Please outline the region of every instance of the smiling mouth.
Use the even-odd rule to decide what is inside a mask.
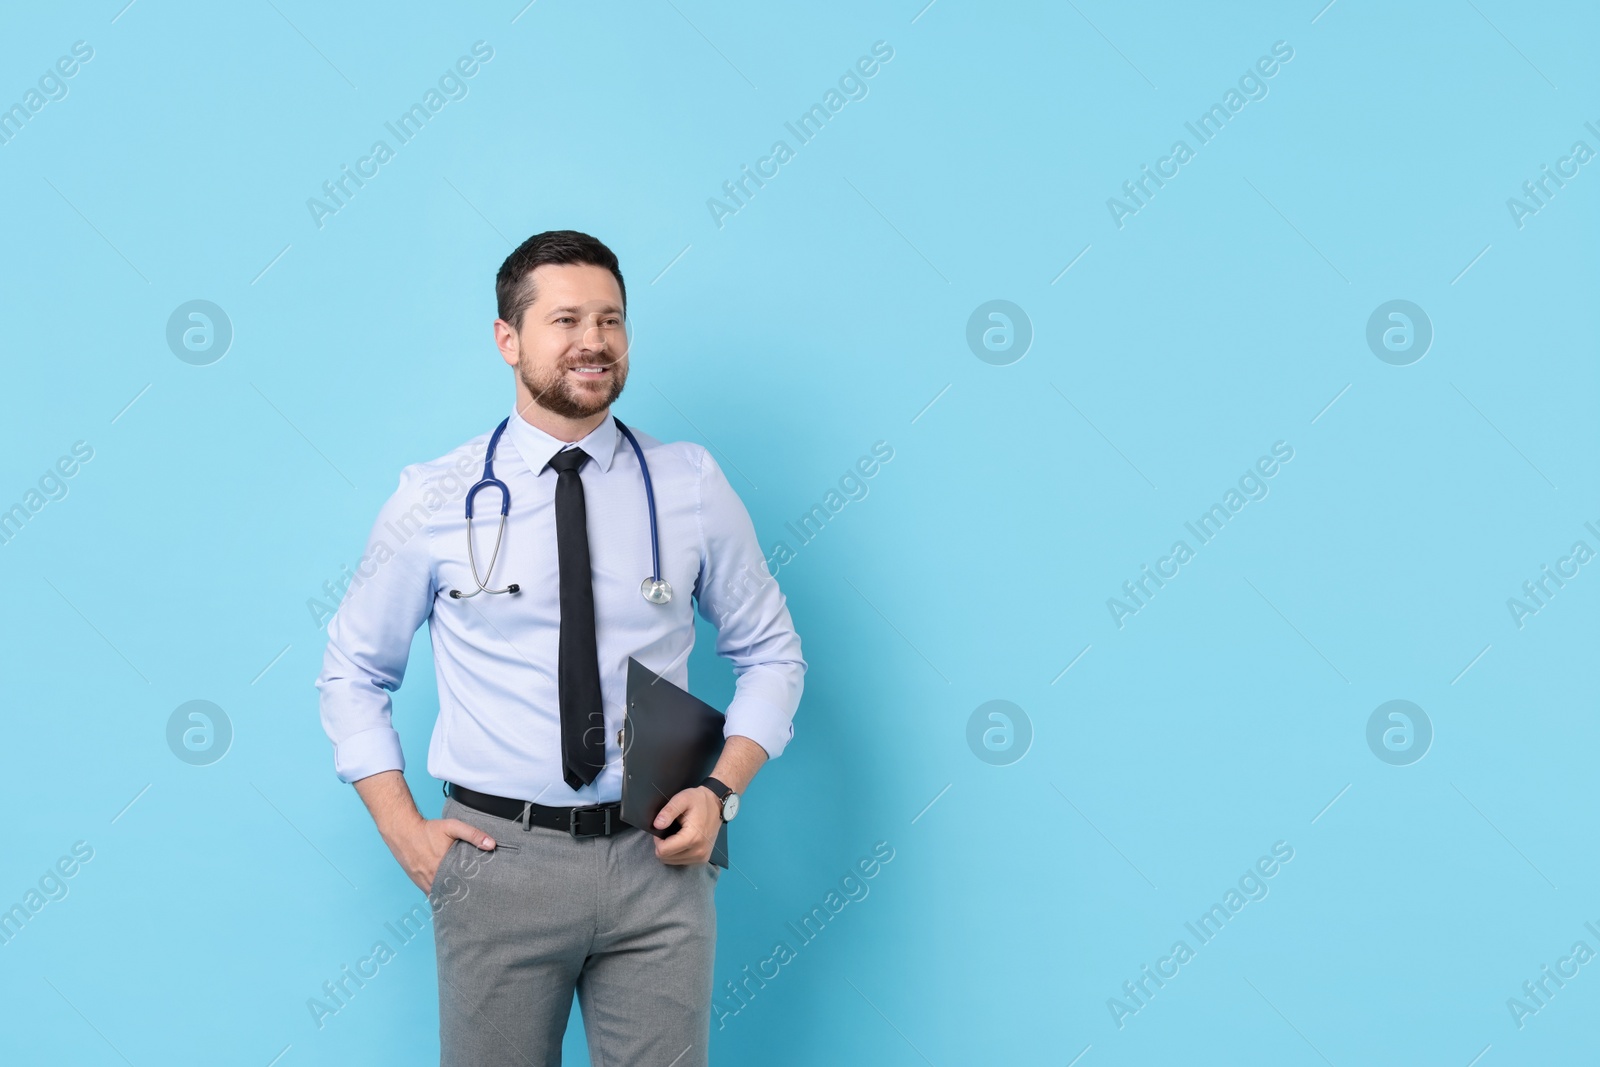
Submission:
[[[571,367],[567,370],[581,379],[590,380],[596,380],[606,375],[611,369],[609,365],[585,365],[583,366]]]

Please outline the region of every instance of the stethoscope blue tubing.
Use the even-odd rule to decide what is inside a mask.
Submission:
[[[501,493],[500,513],[502,517],[508,516],[510,497],[509,490],[505,483],[496,477],[493,470],[493,461],[497,446],[509,423],[509,415],[494,430],[487,447],[483,477],[469,489],[466,499],[465,516],[469,523],[473,518],[473,504],[476,493],[486,487],[496,487]],[[656,507],[651,476],[642,448],[631,430],[613,415],[613,420],[626,438],[637,456],[643,478],[647,500],[652,554],[652,581],[661,582]]]

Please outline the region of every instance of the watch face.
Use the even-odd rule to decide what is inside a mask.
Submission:
[[[724,821],[731,821],[738,813],[740,802],[739,794],[735,793],[730,793],[723,799],[723,815]]]

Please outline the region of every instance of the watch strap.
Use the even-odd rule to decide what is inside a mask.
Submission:
[[[719,801],[724,799],[732,792],[731,788],[724,783],[714,777],[708,776],[700,784],[711,790],[717,797]]]

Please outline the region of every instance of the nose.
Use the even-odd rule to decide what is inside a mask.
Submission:
[[[580,346],[587,351],[608,350],[616,354],[619,358],[627,353],[629,346],[629,338],[625,328],[607,324],[596,324],[585,328]]]

